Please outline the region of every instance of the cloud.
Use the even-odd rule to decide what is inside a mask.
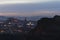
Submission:
[[[0,0],[0,1],[34,1],[34,0]],[[35,1],[39,1],[39,0],[35,0]],[[40,1],[41,1],[41,0]]]
[[[22,13],[18,12],[20,13],[14,12],[0,12],[0,15],[7,16],[37,16],[48,17],[52,17],[56,15],[60,15],[60,11],[54,11],[42,10],[43,11],[39,10],[41,11],[37,11],[31,12]]]
[[[42,3],[30,4],[12,4],[0,5],[0,15],[11,16],[47,16],[50,17],[48,16],[60,15],[60,5],[59,7],[60,3],[60,2],[48,2],[46,3]]]
[[[11,4],[22,3],[40,3],[53,1],[60,1],[60,0],[0,0],[0,4]]]
[[[0,5],[0,12],[29,12],[42,10],[52,10],[53,11],[54,10],[59,11],[60,9],[60,5],[59,7],[60,3],[60,2],[46,2],[48,3],[43,3],[39,4],[41,3],[31,4],[10,4],[4,5]]]

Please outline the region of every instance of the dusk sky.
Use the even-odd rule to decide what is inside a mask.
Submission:
[[[0,15],[7,16],[49,16],[60,15],[60,1],[58,0],[0,0]]]

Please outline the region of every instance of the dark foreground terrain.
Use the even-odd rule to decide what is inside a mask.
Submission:
[[[52,18],[43,18],[39,20],[38,19],[37,26],[28,33],[27,34],[25,33],[16,33],[12,34],[8,33],[10,34],[6,33],[5,33],[2,34],[1,32],[0,36],[0,40],[60,40],[60,16],[55,16]]]

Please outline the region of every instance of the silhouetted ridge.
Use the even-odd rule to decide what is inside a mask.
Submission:
[[[42,19],[38,20],[37,25],[35,28],[36,29],[31,30],[31,31],[29,35],[33,35],[30,37],[33,37],[29,39],[36,40],[34,39],[39,40],[55,40],[59,39],[60,40],[59,36],[60,38],[60,16],[57,15],[52,18],[40,18]]]

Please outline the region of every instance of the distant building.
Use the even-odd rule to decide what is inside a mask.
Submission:
[[[0,22],[0,29],[3,30],[4,28],[4,31],[9,33],[20,32],[30,31],[32,29],[36,26],[36,22],[34,21],[29,20],[31,21],[27,21],[27,18],[25,16],[25,20],[20,20],[16,18],[8,18],[7,20],[3,21]],[[3,32],[2,30],[1,32]]]

